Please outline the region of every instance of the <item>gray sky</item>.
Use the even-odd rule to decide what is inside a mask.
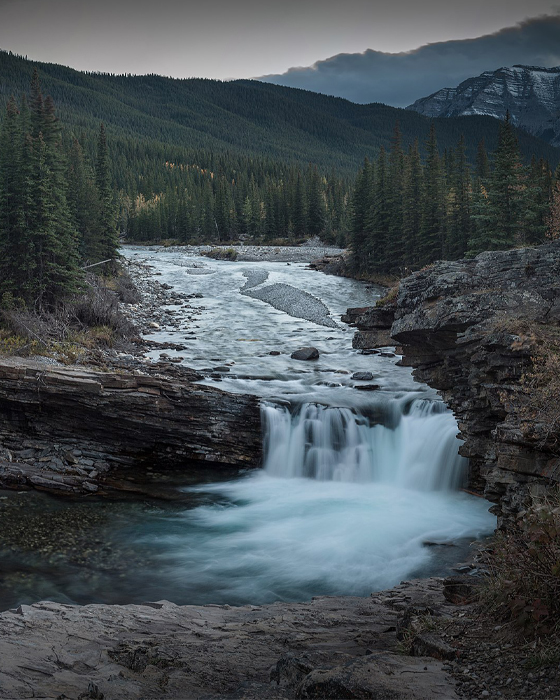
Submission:
[[[284,72],[293,67],[308,66],[337,54],[362,52],[367,49],[392,53],[412,50],[428,43],[482,36],[531,17],[557,10],[557,5],[547,0],[439,0],[387,0],[379,3],[374,0],[198,0],[98,0],[86,3],[76,0],[0,0],[0,47],[36,60],[60,63],[77,69],[121,73],[155,73],[176,77],[242,78]]]

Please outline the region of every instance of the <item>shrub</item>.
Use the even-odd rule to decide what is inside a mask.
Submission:
[[[389,290],[385,296],[376,302],[376,307],[384,307],[386,306],[395,305],[399,290],[399,285],[396,285],[389,289]]]
[[[516,522],[506,532],[498,533],[492,551],[486,556],[490,574],[482,590],[482,601],[496,616],[511,623],[524,636],[536,637],[560,633],[560,498],[558,492],[553,498],[536,500],[527,511],[520,514]]]
[[[238,255],[238,251],[231,247],[225,248],[216,247],[211,249],[210,251],[203,251],[202,254],[208,257],[219,260],[226,260],[233,261],[237,260]]]

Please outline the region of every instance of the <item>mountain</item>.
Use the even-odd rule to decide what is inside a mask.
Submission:
[[[514,124],[531,134],[547,141],[555,146],[560,146],[560,67],[548,68],[518,65],[487,71],[474,78],[467,79],[454,88],[445,88],[413,103],[407,108],[428,117],[447,117],[454,118],[459,116],[482,115],[503,119],[508,111]]]
[[[116,168],[122,170],[131,158],[203,164],[201,152],[249,157],[307,165],[312,163],[342,175],[353,175],[365,156],[375,157],[381,146],[389,148],[396,120],[400,123],[405,147],[417,137],[422,145],[428,137],[431,119],[415,112],[375,103],[364,105],[307,91],[253,81],[224,82],[199,79],[174,79],[153,75],[140,76],[84,73],[60,65],[34,62],[0,50],[0,108],[12,94],[18,95],[28,90],[34,68],[38,69],[43,92],[53,97],[59,117],[66,128],[87,142],[95,140],[101,120],[105,123],[113,153],[120,153]],[[485,115],[437,120],[437,136],[440,149],[455,147],[461,133],[465,136],[469,159],[474,160],[477,143],[483,138],[490,151],[495,147],[497,131],[495,121]],[[555,166],[560,152],[541,141],[520,131],[520,146],[525,157],[544,157]]]

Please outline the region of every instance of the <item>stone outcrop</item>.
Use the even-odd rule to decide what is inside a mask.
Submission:
[[[406,583],[368,598],[320,597],[304,603],[278,602],[270,605],[233,607],[226,605],[178,606],[166,601],[125,606],[91,605],[81,607],[50,602],[27,605],[0,614],[0,699],[35,697],[33,689],[42,697],[120,700],[163,698],[212,700],[218,698],[285,700],[292,698],[390,698],[394,700],[451,700],[456,697],[454,681],[446,674],[442,661],[426,656],[404,656],[401,652],[396,632],[400,620],[410,608],[445,618],[455,611],[443,598],[441,578]]]
[[[546,410],[535,408],[530,420],[520,412],[519,398],[523,376],[531,372],[535,355],[547,351],[538,345],[541,333],[553,336],[560,323],[560,241],[536,248],[484,253],[471,260],[437,263],[404,279],[392,309],[374,309],[357,314],[356,324],[367,333],[374,324],[391,324],[391,336],[404,350],[403,364],[414,367],[415,377],[437,389],[456,415],[464,444],[460,453],[470,458],[472,486],[498,505],[494,509],[501,518],[520,510],[529,495],[543,492],[560,481],[559,434]],[[551,411],[557,402],[551,401]]]
[[[51,366],[19,358],[0,361],[0,486],[16,488],[28,486],[63,493],[103,493],[109,488],[121,488],[114,475],[118,471],[120,480],[152,470],[233,467],[242,468],[259,466],[261,457],[260,407],[257,397],[230,393],[191,382],[199,376],[183,372],[182,377],[169,378],[144,372],[100,372],[77,367]]]
[[[371,307],[351,308],[347,310],[346,314],[342,316],[341,320],[347,324],[355,326],[359,329],[354,335],[352,343],[352,347],[356,349],[366,349],[390,346],[393,342],[390,331],[394,316],[393,308],[392,307]]]

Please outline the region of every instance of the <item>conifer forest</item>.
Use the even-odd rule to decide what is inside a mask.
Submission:
[[[442,259],[457,259],[484,251],[538,244],[560,233],[560,185],[547,156],[554,158],[555,149],[530,157],[530,148],[539,142],[524,137],[509,120],[473,132],[466,121],[467,136],[443,130],[444,148],[438,144],[440,122],[431,121],[426,138],[420,139],[406,120],[409,114],[399,109],[387,143],[387,125],[355,175],[347,162],[336,167],[321,153],[308,162],[274,153],[246,154],[240,148],[180,147],[151,138],[133,138],[89,120],[59,119],[53,98],[43,95],[38,72],[35,68],[27,93],[7,97],[0,134],[0,290],[5,302],[44,307],[79,289],[84,267],[116,258],[119,235],[129,241],[157,243],[168,240],[179,244],[223,244],[242,240],[256,243],[297,242],[316,236],[328,243],[350,248],[350,270],[359,277],[380,274],[400,275]],[[200,81],[205,89],[217,90],[212,81]],[[407,132],[403,133],[399,116],[404,116]],[[484,141],[494,143],[489,154]]]

